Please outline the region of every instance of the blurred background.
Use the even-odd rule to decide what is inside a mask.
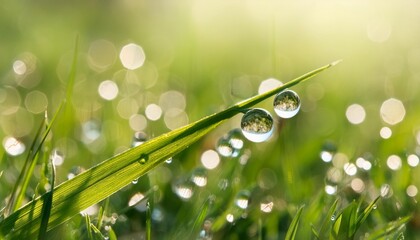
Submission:
[[[319,204],[328,207],[337,196],[342,200],[342,206],[362,195],[368,202],[381,194],[384,198],[360,236],[390,221],[413,213],[413,218],[406,227],[406,237],[412,237],[420,231],[420,218],[417,205],[419,184],[420,122],[417,112],[420,106],[420,2],[412,0],[390,1],[301,0],[297,1],[161,1],[104,1],[3,1],[0,7],[0,97],[1,183],[0,196],[2,207],[18,175],[36,131],[46,112],[52,117],[64,97],[77,35],[79,39],[77,71],[72,101],[74,113],[70,120],[61,118],[52,132],[48,152],[61,156],[56,163],[58,183],[138,143],[162,134],[225,108],[239,101],[290,80],[318,67],[343,58],[340,64],[311,80],[292,88],[301,98],[301,111],[293,119],[281,120],[274,115],[271,99],[257,105],[273,113],[276,129],[271,139],[263,143],[253,143],[244,139],[244,145],[237,156],[225,156],[216,150],[218,140],[231,130],[240,127],[240,116],[231,119],[201,141],[110,198],[109,224],[120,238],[129,239],[144,236],[145,216],[144,198],[153,199],[154,235],[158,237],[182,236],[183,225],[194,220],[207,198],[214,202],[214,207],[202,231],[212,238],[256,239],[259,220],[263,222],[265,239],[283,238],[297,206]],[[236,199],[245,194],[247,203],[238,216],[229,210]],[[310,223],[316,225],[321,219],[303,219],[301,237],[310,237]],[[28,199],[33,195],[41,172],[41,166],[37,166]],[[191,180],[198,171],[207,181],[199,184]],[[216,232],[207,231],[212,224],[221,225]],[[68,227],[78,228],[78,217]],[[98,208],[95,204],[89,212],[94,215]]]

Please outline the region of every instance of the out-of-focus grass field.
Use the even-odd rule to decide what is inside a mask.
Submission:
[[[130,185],[110,197],[105,227],[110,225],[120,239],[137,239],[145,234],[145,200],[130,208],[128,204],[133,196],[146,196],[152,204],[152,235],[157,239],[185,236],[210,195],[214,203],[203,228],[207,232],[209,225],[220,225],[219,230],[209,233],[214,239],[283,239],[298,206],[305,205],[300,222],[297,239],[311,239],[311,224],[318,228],[323,214],[338,197],[340,210],[354,200],[370,202],[382,193],[376,208],[356,236],[361,238],[393,221],[408,215],[413,217],[401,230],[407,239],[415,239],[420,233],[420,218],[418,206],[420,139],[420,1],[302,1],[122,1],[3,1],[0,7],[0,152],[0,207],[4,208],[40,122],[44,119],[46,109],[51,117],[64,97],[75,40],[79,36],[78,64],[72,100],[75,115],[69,120],[59,114],[45,151],[58,152],[64,160],[56,164],[57,184],[66,181],[71,173],[90,168],[106,159],[131,147],[136,132],[144,132],[149,139],[221,110],[235,103],[258,93],[261,82],[272,77],[284,83],[306,72],[339,59],[344,61],[313,79],[292,88],[300,95],[302,106],[298,115],[282,122],[274,113],[271,100],[257,105],[273,113],[277,129],[272,138],[265,143],[253,143],[246,140],[242,154],[236,158],[212,155],[219,138],[231,130],[240,127],[240,116],[231,119],[200,141]],[[188,197],[179,192],[179,186],[192,186],[191,178],[209,154],[221,161],[215,169],[205,169],[207,183],[203,186],[188,187],[193,195]],[[122,62],[123,46],[141,46],[146,60],[139,68],[129,69]],[[66,236],[84,236],[84,218],[78,216],[51,233],[51,237]],[[41,177],[41,164],[35,168],[26,197],[30,200]],[[247,195],[248,205],[240,214],[232,213],[238,192]],[[94,220],[100,205],[94,205],[89,212]],[[117,96],[111,96],[115,85],[118,89]]]

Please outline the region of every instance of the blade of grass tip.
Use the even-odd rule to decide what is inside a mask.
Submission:
[[[312,223],[311,225],[311,230],[313,235],[315,239],[320,240],[320,235],[318,231],[316,230],[314,225]]]
[[[294,240],[296,236],[297,231],[299,223],[299,222],[302,212],[304,206],[301,206],[298,210],[290,225],[286,234],[285,240]]]
[[[100,229],[102,228],[103,219],[105,215],[105,214],[108,210],[109,206],[109,198],[107,198],[104,202],[99,211],[98,217],[97,228]]]
[[[105,238],[105,237],[97,227],[91,223],[91,229],[93,232],[93,239],[98,240],[104,240]]]
[[[364,222],[375,207],[376,204],[381,197],[379,196],[371,202],[364,210],[358,218],[356,224],[357,228],[359,228],[363,222]]]
[[[38,240],[42,240],[46,239],[46,235],[48,227],[48,224],[52,206],[53,195],[54,191],[55,179],[55,169],[54,162],[53,164],[54,159],[51,159],[51,189],[46,195],[46,197],[43,203],[42,209],[41,212],[41,224],[39,230],[39,235]]]
[[[338,204],[340,199],[338,197],[331,206],[327,213],[327,214],[323,222],[319,231],[319,233],[323,234],[327,233],[328,228],[333,224],[336,217],[334,216],[333,216],[337,209]]]
[[[66,221],[88,207],[99,202],[129,184],[135,179],[145,174],[173,155],[187,148],[192,144],[196,142],[223,122],[248,108],[253,105],[258,103],[279,92],[312,77],[334,65],[329,64],[301,76],[271,91],[250,98],[232,106],[225,110],[211,115],[145,142],[141,145],[130,149],[120,154],[106,160],[73,178],[57,186],[54,192],[53,206],[48,227],[52,228]],[[0,234],[8,234],[13,227],[15,230],[12,235],[18,234],[23,228],[27,228],[29,232],[33,233],[37,230],[33,226],[39,223],[43,197],[41,196],[26,205],[11,215],[0,223]]]
[[[93,238],[92,234],[92,230],[91,226],[92,227],[89,215],[87,213],[85,216],[86,231],[88,236],[88,239],[92,240]]]
[[[152,226],[151,221],[151,211],[150,202],[147,202],[146,207],[147,205],[146,220],[146,240],[151,240],[151,230]]]
[[[111,226],[110,225],[108,231],[107,229],[108,233],[108,236],[109,240],[117,240],[117,237]]]
[[[31,161],[29,170],[24,174],[24,178],[22,186],[18,194],[16,199],[16,203],[13,209],[13,211],[15,211],[20,207],[25,195],[25,193],[31,177],[33,175],[33,171],[37,162],[37,157],[45,141],[49,134],[54,123],[64,104],[64,102],[61,102],[50,123],[48,124],[48,120],[47,115],[44,116],[46,116],[38,131],[35,139],[34,142],[31,147],[31,152],[33,157],[29,157],[30,161]],[[35,149],[35,144],[34,144],[38,138],[41,132],[40,130],[46,125],[47,127],[42,136],[40,142],[36,148]]]
[[[407,223],[409,222],[412,217],[413,216],[407,216],[394,221],[390,222],[385,225],[385,226],[380,228],[375,231],[370,233],[368,239],[368,240],[381,239],[396,239],[394,238],[387,238],[391,236],[388,235],[394,234],[402,227]]]

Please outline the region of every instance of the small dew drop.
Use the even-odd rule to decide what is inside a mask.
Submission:
[[[146,154],[142,154],[139,159],[138,162],[143,165],[143,164],[147,163],[148,159],[148,156]]]
[[[241,123],[241,127],[243,135],[249,140],[253,142],[261,142],[265,141],[270,138],[273,132],[274,128],[274,123],[273,119],[271,115],[268,111],[264,109],[256,108],[257,109],[252,109],[245,113],[242,118]]]
[[[171,164],[173,160],[173,158],[171,157],[166,160],[164,161],[168,164]]]
[[[274,108],[275,111],[278,116],[282,118],[290,118],[294,116],[299,112],[301,104],[300,99],[297,93],[291,90],[286,90],[279,93],[275,96],[273,104]]]
[[[133,180],[132,179],[132,184],[137,184],[139,179],[138,178]]]
[[[218,141],[216,145],[216,149],[218,153],[222,156],[227,157],[231,157],[234,151],[234,150],[228,139],[224,137],[221,137]]]
[[[229,184],[229,180],[227,179],[221,179],[218,183],[218,185],[219,189],[224,190],[226,190],[228,188]]]
[[[207,173],[206,169],[202,168],[198,168],[194,170],[191,177],[191,181],[197,186],[199,187],[203,187],[207,185]]]
[[[375,205],[377,204],[373,205],[373,209],[377,209],[377,205]]]
[[[334,215],[332,215],[330,219],[332,220],[330,221],[335,221],[336,220],[336,216]]]
[[[235,199],[235,205],[240,208],[242,209],[246,209],[247,208],[249,203],[250,193],[248,190],[242,190],[240,191],[239,191]]]
[[[172,189],[175,194],[181,199],[185,201],[187,201],[192,197],[194,193],[193,190],[193,186],[191,183],[183,181],[180,181],[174,184]]]
[[[140,145],[147,141],[147,136],[144,132],[138,131],[140,132],[135,132],[134,136],[133,137],[132,143],[132,147],[135,147]]]
[[[234,215],[230,213],[226,215],[226,220],[231,223],[234,221]]]

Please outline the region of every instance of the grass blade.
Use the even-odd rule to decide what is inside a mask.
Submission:
[[[382,227],[375,231],[370,234],[368,239],[381,239],[385,237],[387,238],[385,239],[392,239],[387,237],[391,237],[390,235],[398,234],[398,232],[406,223],[410,221],[411,217],[412,216],[407,216],[400,219],[388,223],[383,227]]]
[[[294,240],[296,236],[297,231],[299,223],[299,222],[303,208],[303,206],[301,206],[298,210],[290,225],[286,234],[285,240]]]
[[[272,96],[278,92],[291,87],[314,76],[336,64],[332,63],[312,71],[297,78],[285,84],[280,87],[240,102],[225,110],[203,118],[195,122],[157,137],[148,141],[141,145],[128,150],[105,161],[93,167],[79,175],[59,185],[54,189],[53,204],[48,229],[50,229],[66,221],[88,207],[101,201],[130,183],[133,180],[145,174],[173,155],[187,148],[211,131],[224,121],[252,106]],[[28,232],[33,234],[39,225],[42,205],[46,198],[46,194],[29,203],[5,219],[0,224],[0,234],[8,234],[13,227],[16,230],[12,234],[18,234],[22,229],[26,228]]]
[[[146,207],[147,205],[146,216],[146,240],[151,240],[151,230],[152,226],[151,222],[152,222],[150,202],[147,202]]]
[[[203,205],[199,214],[195,220],[193,225],[190,238],[194,238],[196,237],[196,233],[199,232],[199,231],[201,227],[204,222],[208,212],[210,204],[211,204],[211,198],[207,199]]]
[[[53,195],[54,191],[55,179],[55,167],[53,163],[54,159],[51,159],[51,189],[48,193],[44,194],[46,195],[45,200],[42,207],[41,214],[41,223],[39,231],[38,239],[42,240],[46,239],[46,235],[48,227],[48,224],[52,206]]]

